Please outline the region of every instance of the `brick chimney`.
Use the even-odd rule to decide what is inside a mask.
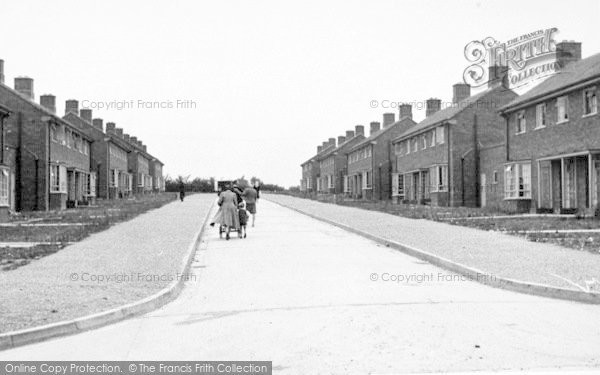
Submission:
[[[4,60],[0,59],[0,83],[4,84],[3,83],[5,82],[4,69]]]
[[[92,110],[90,109],[81,109],[79,113],[81,118],[89,123],[92,123]]]
[[[378,122],[371,122],[370,125],[370,135],[372,135],[378,131],[380,130],[380,123]]]
[[[334,138],[329,138],[328,141],[329,146],[337,147],[336,146],[336,139]]]
[[[146,145],[142,145],[142,148],[144,152],[147,152],[147,146]]]
[[[126,133],[123,134],[123,139],[127,142],[131,141],[130,140],[130,135]]]
[[[40,105],[48,110],[53,113],[56,114],[56,97],[50,94],[40,95]]]
[[[92,123],[94,127],[102,131],[104,131],[103,126],[103,119],[99,118],[96,118],[92,120]]]
[[[384,113],[383,116],[383,127],[385,128],[395,123],[395,114],[393,113]]]
[[[346,131],[346,137],[345,135],[346,140],[350,140],[350,139],[354,138],[354,132],[353,130],[350,130]]]
[[[402,119],[407,117],[411,119],[412,119],[412,105],[410,104],[401,104],[399,107],[399,119]]]
[[[453,97],[452,101],[454,104],[458,103],[467,98],[470,97],[470,85],[469,85],[465,83],[457,83],[453,85]]]
[[[73,99],[72,99],[65,101],[65,115],[71,112],[77,115],[79,114],[79,110],[78,101]]]
[[[572,41],[574,40],[568,41],[564,40],[561,42],[556,44],[556,58],[559,63],[561,68],[572,62],[575,62],[581,60],[582,51],[580,42]]]
[[[33,79],[28,77],[18,77],[14,79],[14,89],[18,92],[25,96],[30,100],[34,100],[34,90]]]
[[[123,129],[121,128],[115,128],[115,132],[118,137],[123,138]]]
[[[441,109],[441,99],[431,98],[426,101],[426,117],[428,117]]]
[[[343,144],[346,140],[345,136],[338,136],[337,140],[337,144],[339,145]]]
[[[321,152],[323,148],[323,147],[322,145],[318,145],[317,148],[317,154]]]
[[[356,125],[355,128],[355,132],[356,136],[361,135],[365,136],[364,135],[364,126],[362,125]]]
[[[508,70],[508,66],[493,65],[488,68],[488,88],[497,87],[503,83],[507,76]]]
[[[113,134],[115,133],[116,125],[114,122],[107,122],[106,125],[106,134]]]

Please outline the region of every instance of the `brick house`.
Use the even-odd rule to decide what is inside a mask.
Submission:
[[[303,163],[301,164],[302,172],[302,178],[300,188],[303,193],[307,196],[315,195],[319,191],[321,190],[320,179],[320,161],[323,155],[331,149],[335,148],[335,144],[331,145],[331,141],[335,142],[335,138],[331,138],[321,145],[317,146],[317,153],[312,157]]]
[[[112,129],[107,133],[104,132],[104,127],[103,120],[98,118],[92,120],[92,113],[91,109],[80,109],[78,115],[78,102],[75,100],[67,100],[65,108],[65,114],[64,118],[77,126],[91,138],[94,140],[92,147],[92,166],[98,173],[96,188],[98,197],[105,199],[123,198],[132,195],[132,177],[128,170],[128,153],[132,151],[132,147],[125,139],[122,131],[115,127],[115,123],[108,123],[107,128]]]
[[[129,172],[132,176],[132,188],[134,194],[144,194],[152,192],[153,188],[152,176],[150,173],[150,165],[154,157],[147,153],[147,146],[145,145],[134,136],[129,136],[129,144],[133,146],[133,150],[128,155],[128,164]],[[116,132],[109,131],[108,124],[107,125],[107,134],[112,134],[116,135]]]
[[[0,105],[9,109],[12,114],[4,119],[4,149],[10,154],[14,154],[14,207],[15,211],[28,210],[56,210],[87,203],[94,199],[95,191],[89,188],[94,186],[95,172],[90,169],[90,153],[92,140],[72,124],[56,115],[54,95],[41,95],[39,104],[34,102],[33,79],[25,77],[15,78],[15,90],[0,82]]]
[[[600,53],[581,60],[581,44],[574,42],[557,43],[558,59],[563,67],[559,73],[549,78],[502,108],[501,112],[506,120],[506,135],[505,162],[503,166],[504,182],[504,206],[509,210],[522,211],[598,213],[598,204],[600,197],[600,119],[598,115],[598,95],[600,84]]]
[[[163,172],[163,168],[164,164],[156,158],[152,158],[150,166],[150,172],[152,179],[153,192],[161,192],[165,191],[165,186]]]
[[[504,120],[496,111],[517,96],[514,92],[503,87],[499,81],[495,80],[483,91],[471,97],[469,85],[460,83],[453,86],[453,104],[442,110],[440,99],[429,99],[426,103],[426,118],[393,140],[396,162],[396,171],[393,177],[393,193],[396,201],[443,206],[479,206],[486,193],[480,194],[479,170],[481,162],[480,153],[483,148],[493,147],[503,142],[505,130]],[[498,76],[495,68],[492,77]]]
[[[349,193],[349,189],[347,173],[347,152],[364,139],[364,127],[359,125],[355,127],[355,130],[346,131],[346,136],[339,136],[337,140],[337,147],[330,147],[321,155],[319,164],[321,193],[326,194],[345,194]]]
[[[396,123],[394,113],[386,113],[383,117],[383,128],[380,128],[380,122],[370,122],[370,135],[352,147],[347,153],[347,186],[348,196],[353,199],[386,200],[392,198],[392,184],[393,162],[392,141],[417,123],[412,120],[412,110],[410,105],[400,105],[400,118]]]
[[[10,150],[5,145],[4,119],[10,115],[10,109],[0,105],[0,222],[5,221],[8,217],[9,212],[14,210],[15,206],[15,196],[14,191],[15,183],[14,179],[15,173],[15,153],[13,152],[9,153]],[[0,64],[4,63],[0,59]]]

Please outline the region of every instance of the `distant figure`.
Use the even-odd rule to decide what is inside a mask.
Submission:
[[[258,197],[258,192],[255,188],[251,187],[247,187],[242,194],[242,196],[246,202],[246,208],[252,215],[252,227],[254,227],[255,223],[256,209],[256,205]]]
[[[257,195],[257,199],[261,198],[260,197],[260,187],[259,182],[255,182],[254,187],[255,191],[256,189]]]
[[[179,197],[182,203],[184,201],[185,195],[185,185],[182,180],[179,184]]]

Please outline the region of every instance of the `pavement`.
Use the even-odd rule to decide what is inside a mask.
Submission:
[[[600,255],[586,251],[579,251],[552,244],[530,241],[521,237],[493,231],[488,231],[422,219],[412,219],[382,212],[326,203],[283,195],[265,195],[271,200],[314,216],[345,225],[380,238],[400,243],[468,267],[480,270],[484,273],[498,278],[522,281],[526,283],[547,285],[551,287],[583,291],[600,292]]]
[[[81,317],[105,311],[138,301],[159,292],[180,276],[183,258],[187,255],[189,248],[216,198],[216,194],[195,194],[189,196],[184,202],[176,201],[141,214],[130,220],[115,225],[104,231],[96,233],[59,251],[11,271],[0,271],[0,333],[30,328]]]
[[[217,229],[210,229],[192,264],[192,275],[178,299],[151,313],[92,331],[1,352],[0,360],[236,360],[272,360],[275,374],[348,374],[499,370],[571,370],[575,373],[600,372],[600,306],[544,298],[495,289],[470,281],[364,238],[262,199],[258,203],[257,228],[248,228],[248,239],[219,240]]]

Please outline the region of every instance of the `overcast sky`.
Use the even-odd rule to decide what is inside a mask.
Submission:
[[[4,1],[0,24],[0,58],[5,60],[6,81],[11,87],[15,76],[33,77],[36,99],[49,92],[57,96],[59,114],[64,114],[64,100],[72,98],[91,106],[104,102],[134,102],[131,108],[94,110],[94,116],[112,121],[147,144],[149,152],[165,162],[165,174],[223,178],[259,176],[263,181],[289,186],[298,184],[301,176],[300,164],[316,153],[316,146],[330,137],[337,137],[357,125],[381,120],[383,113],[397,109],[371,108],[370,101],[422,101],[430,97],[451,100],[451,85],[460,81],[467,62],[462,53],[467,43],[490,36],[503,41],[540,29],[558,27],[558,39],[582,41],[584,57],[600,52],[600,40],[597,27],[600,16],[600,1],[347,1],[101,1]],[[175,108],[147,108],[138,101],[171,103]],[[194,102],[195,108],[177,108],[177,100]],[[424,117],[424,111],[412,110],[417,121]]]

